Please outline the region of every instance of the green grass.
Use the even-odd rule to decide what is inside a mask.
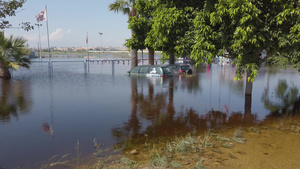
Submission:
[[[128,150],[128,146],[126,151],[136,149],[140,149],[140,153],[137,155],[126,153],[117,157],[111,156],[107,158],[101,155],[106,152],[106,150],[102,150],[101,145],[96,139],[93,140],[96,151],[94,154],[98,162],[98,166],[94,165],[94,168],[121,168],[125,169],[130,168],[141,168],[145,167],[152,168],[189,168],[202,169],[206,168],[201,157],[205,157],[205,154],[210,151],[206,149],[212,148],[211,152],[215,153],[222,154],[222,153],[219,147],[228,148],[233,148],[234,142],[241,143],[246,143],[245,139],[241,136],[241,129],[238,129],[233,135],[232,140],[226,137],[219,134],[215,134],[208,132],[202,135],[186,134],[188,135],[176,137],[176,135],[172,140],[166,139],[161,139],[158,141],[151,141],[147,140],[147,146],[145,146],[146,143],[135,144],[137,143],[129,141],[132,146]],[[79,166],[80,155],[79,148],[79,141],[78,139],[75,147],[76,151],[76,157],[73,161],[74,164],[77,159],[77,166]],[[68,156],[66,155],[57,160],[51,163],[51,165],[67,165],[63,163],[67,162],[61,160]],[[59,157],[54,155],[51,159],[52,162]],[[50,167],[49,164],[44,166],[44,168]],[[216,141],[214,144],[213,140]]]
[[[166,168],[168,166],[168,162],[166,157],[165,156],[161,156],[159,153],[155,153],[151,155],[150,165],[155,168]]]

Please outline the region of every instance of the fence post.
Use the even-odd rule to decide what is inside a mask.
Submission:
[[[84,67],[84,73],[87,74],[87,65],[86,61],[83,61]]]
[[[48,66],[49,76],[52,76],[53,74],[53,70],[52,61],[48,61]]]

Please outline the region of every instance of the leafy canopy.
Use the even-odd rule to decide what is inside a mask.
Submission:
[[[292,15],[289,10],[292,8],[299,9],[299,2],[294,2],[275,0],[268,1],[260,0],[220,0],[213,5],[210,5],[210,8],[205,8],[199,12],[194,20],[195,30],[195,43],[192,48],[191,57],[198,63],[202,63],[206,61],[210,62],[216,55],[223,56],[228,53],[236,66],[235,79],[241,79],[245,70],[250,74],[249,80],[253,81],[262,63],[266,61],[269,58],[287,58],[279,62],[287,64],[285,63],[299,64],[299,53],[298,46],[296,46],[296,37],[291,37],[292,29],[295,24],[299,22],[299,15]],[[264,57],[261,53],[266,51],[267,55]],[[294,22],[287,23],[294,19]],[[293,51],[295,56],[292,57]]]
[[[25,0],[11,0],[7,1],[3,0],[0,0],[0,29],[3,29],[8,28],[12,26],[6,18],[10,16],[16,16],[16,10],[24,6],[22,5],[27,1]],[[34,28],[34,27],[30,25],[30,22],[23,22],[19,24],[20,27],[25,30],[28,31]]]

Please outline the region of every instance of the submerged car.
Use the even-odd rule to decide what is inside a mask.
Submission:
[[[172,72],[168,66],[150,65],[140,65],[142,66],[137,66],[129,71],[128,72],[129,75],[138,75],[150,77],[171,77],[173,75]]]
[[[190,75],[192,74],[192,70],[188,64],[175,64],[173,65],[168,65],[169,69],[170,68],[174,75],[184,74],[188,74]]]

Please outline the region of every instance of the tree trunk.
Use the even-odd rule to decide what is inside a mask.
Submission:
[[[250,77],[250,75],[247,71],[246,74],[246,78],[247,76],[246,80],[246,84],[245,95],[252,95],[252,87],[253,83],[250,81],[248,81],[248,77]]]
[[[169,57],[169,63],[170,65],[175,64],[175,57],[174,53],[171,53]]]
[[[137,66],[138,66],[137,55],[137,50],[131,48],[131,69],[132,69]]]
[[[252,100],[252,95],[245,95],[245,103],[244,107],[245,109],[245,113],[244,111],[245,116],[250,115],[251,115]]]
[[[133,47],[130,47],[131,59],[131,69],[132,69],[137,66],[138,66],[138,57],[137,50],[133,49],[131,48]],[[134,32],[135,31],[131,30],[131,34],[133,37]]]
[[[137,50],[133,49],[132,48],[132,47],[130,47],[131,57],[131,69],[132,69],[137,66],[138,66],[138,57]],[[129,15],[129,18],[136,16],[136,8],[134,6],[133,4],[132,9]],[[131,39],[133,36],[134,32],[135,33],[131,28]]]
[[[0,78],[9,79],[11,78],[11,75],[9,69],[4,67],[4,66],[1,62],[0,65]]]
[[[150,50],[149,48],[149,65],[154,65],[154,50]]]

